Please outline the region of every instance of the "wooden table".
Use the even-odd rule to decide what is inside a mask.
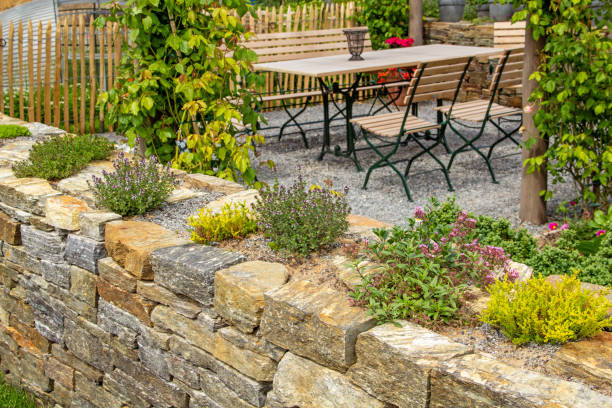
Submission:
[[[330,146],[329,94],[341,92],[345,97],[346,102],[345,113],[347,132],[347,148],[343,153],[338,145],[334,150],[335,154],[351,157],[361,171],[360,167],[354,156],[354,140],[353,129],[351,125],[353,95],[361,78],[361,74],[386,70],[391,68],[414,67],[421,63],[456,57],[474,57],[489,56],[501,54],[503,50],[494,48],[438,44],[364,52],[362,61],[348,61],[351,54],[339,55],[254,64],[254,68],[258,71],[265,71],[314,77],[318,79],[322,94],[324,113],[324,137],[320,160],[326,153],[331,151]],[[324,79],[332,76],[355,73],[354,83],[349,87],[342,89],[336,84],[327,84]]]

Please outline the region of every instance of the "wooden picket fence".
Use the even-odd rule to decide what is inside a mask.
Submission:
[[[102,132],[108,130],[104,123],[104,109],[100,109],[96,103],[97,94],[110,89],[114,84],[122,51],[122,45],[127,35],[117,24],[108,24],[103,28],[94,27],[93,18],[72,15],[56,22],[23,22],[9,24],[6,53],[0,52],[0,112],[23,120],[40,122],[78,133]],[[297,6],[260,8],[255,11],[256,18],[248,14],[242,21],[252,32],[261,33],[350,27],[355,10],[355,2],[339,3],[314,3]],[[268,76],[265,89],[271,89],[272,76]]]

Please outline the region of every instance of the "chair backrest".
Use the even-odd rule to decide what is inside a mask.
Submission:
[[[506,49],[524,47],[525,41],[525,21],[515,22],[516,23],[506,22],[494,22],[494,47],[499,48]]]
[[[333,29],[292,32],[257,34],[251,37],[245,44],[249,49],[254,50],[258,57],[258,62],[273,62],[342,54],[349,54],[347,41],[346,37],[341,28]],[[365,36],[364,51],[370,51],[372,48],[369,33]]]
[[[407,92],[405,103],[410,104],[435,99],[450,99],[455,100],[461,85],[464,79],[472,57],[462,57],[460,58],[453,58],[422,63],[415,70]]]
[[[500,89],[520,85],[522,84],[522,80],[524,60],[524,48],[516,48],[506,50],[496,66],[489,89],[489,93],[493,99],[496,92]]]

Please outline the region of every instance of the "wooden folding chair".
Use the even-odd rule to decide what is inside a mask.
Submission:
[[[495,147],[508,138],[518,146],[519,142],[513,137],[522,125],[522,109],[501,105],[495,102],[499,90],[506,87],[513,87],[522,83],[524,51],[523,47],[506,50],[497,65],[488,91],[490,95],[488,99],[483,99],[435,108],[444,114],[447,127],[462,139],[463,145],[453,152],[447,166],[449,172],[455,158],[460,153],[467,152],[473,150],[484,159],[494,183],[497,183],[494,172],[490,163],[492,153]],[[484,133],[487,123],[491,123],[503,136],[499,138],[490,146],[486,155],[481,151],[482,147],[474,145],[481,138]],[[508,121],[518,125],[507,132],[499,123],[499,119],[504,118],[516,117],[518,115],[517,119]],[[477,130],[476,136],[465,135],[463,131],[457,128],[456,124]],[[478,126],[469,125],[475,122],[481,124]],[[498,123],[493,119],[498,119]]]
[[[361,127],[364,139],[368,145],[380,158],[376,163],[369,167],[363,186],[366,190],[371,172],[376,169],[388,166],[400,177],[407,196],[411,202],[411,197],[406,178],[409,174],[410,168],[415,159],[425,154],[433,158],[440,167],[445,176],[450,191],[453,190],[447,168],[432,150],[439,145],[446,143],[443,137],[446,124],[445,120],[439,123],[429,122],[411,114],[411,105],[416,103],[433,99],[450,99],[454,105],[472,58],[465,57],[441,60],[420,64],[415,71],[411,80],[406,98],[407,104],[405,111],[396,112],[353,119],[351,122]],[[415,142],[419,151],[410,158],[392,159],[401,146],[411,141]],[[395,165],[405,161],[409,162],[403,174]],[[390,146],[391,150],[385,153],[379,149]],[[436,129],[436,134],[433,138],[429,132]]]

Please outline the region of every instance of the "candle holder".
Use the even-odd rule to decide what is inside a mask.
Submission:
[[[361,55],[364,48],[365,36],[368,31],[368,28],[348,28],[343,30],[343,31],[347,38],[348,48],[351,55],[352,55],[349,61],[360,61],[365,59]]]

